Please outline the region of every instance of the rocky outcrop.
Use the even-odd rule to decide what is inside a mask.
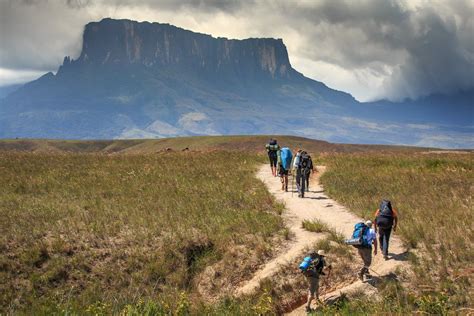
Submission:
[[[297,74],[291,67],[285,45],[281,39],[263,38],[254,38],[242,40],[231,40],[193,32],[167,24],[140,22],[125,20],[104,19],[104,20],[87,24],[84,31],[82,52],[77,60],[72,61],[66,56],[61,70],[72,66],[91,65],[97,66],[104,65],[125,65],[136,64],[155,69],[173,68],[184,69],[188,72],[192,71],[203,76],[232,76],[244,79],[265,77],[274,79],[283,78],[288,78]]]

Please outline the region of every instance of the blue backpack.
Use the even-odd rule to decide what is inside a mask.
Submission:
[[[306,272],[306,271],[311,265],[313,261],[313,259],[309,256],[307,257],[305,257],[299,266],[299,268],[301,271],[302,272]]]
[[[355,225],[353,233],[351,239],[346,240],[345,242],[346,244],[351,245],[357,248],[364,247],[370,247],[369,243],[368,243],[366,238],[364,238],[369,231],[369,227],[362,222],[360,222]]]
[[[285,147],[280,150],[280,155],[282,167],[286,170],[288,170],[291,168],[292,154],[290,149],[286,147]]]

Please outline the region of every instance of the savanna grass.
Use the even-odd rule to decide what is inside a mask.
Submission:
[[[422,296],[426,298],[426,293],[435,295],[434,305],[444,302],[443,309],[452,310],[472,305],[472,271],[474,235],[473,188],[474,179],[472,154],[427,155],[423,154],[412,155],[400,154],[357,154],[333,155],[323,158],[328,167],[328,171],[322,175],[322,182],[328,195],[342,203],[358,214],[371,220],[382,198],[389,198],[399,213],[400,221],[398,233],[410,248],[418,248],[411,257],[416,277],[413,281]],[[416,306],[429,305],[424,298]],[[450,298],[437,301],[436,295]]]
[[[207,153],[172,153],[148,155],[52,154],[2,152],[0,156],[0,250],[0,313],[17,313],[90,312],[101,309],[116,313],[129,306],[138,306],[144,301],[150,301],[166,313],[173,313],[180,309],[180,297],[184,296],[191,306],[201,306],[208,296],[220,298],[227,291],[212,284],[227,284],[231,287],[251,273],[254,268],[272,253],[271,243],[283,232],[282,220],[278,215],[283,207],[275,202],[262,183],[255,179],[254,174],[260,160],[256,155],[240,153],[217,152]]]

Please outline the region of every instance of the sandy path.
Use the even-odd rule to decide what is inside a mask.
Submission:
[[[270,192],[279,200],[285,203],[287,209],[283,216],[287,226],[294,235],[287,249],[282,251],[277,257],[267,263],[255,273],[254,277],[237,290],[237,294],[249,293],[257,288],[261,280],[269,277],[278,270],[279,266],[301,255],[302,251],[324,235],[305,231],[301,227],[301,222],[305,219],[313,219],[317,218],[345,236],[350,236],[353,231],[354,224],[363,220],[355,215],[333,200],[327,197],[317,178],[313,178],[310,184],[310,192],[305,193],[305,199],[298,198],[297,193],[282,192],[279,177],[272,177],[268,166],[264,165],[258,170],[257,177],[264,182]],[[383,276],[395,271],[404,261],[391,259],[386,262],[379,253],[374,259],[371,267],[375,276]],[[363,289],[369,291],[376,291],[371,285],[359,281],[333,293],[329,293],[322,298],[336,295],[341,292],[356,291]],[[390,241],[390,253],[396,256],[404,253],[405,249],[397,236],[393,236]],[[305,315],[304,308],[299,308],[290,315]],[[318,171],[324,172],[324,166],[317,166]]]

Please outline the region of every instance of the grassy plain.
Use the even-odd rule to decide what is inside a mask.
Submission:
[[[124,155],[3,152],[0,157],[0,225],[2,232],[0,239],[0,272],[1,312],[46,313],[66,311],[84,313],[105,310],[117,313],[130,304],[134,305],[153,299],[155,309],[167,312],[207,308],[204,302],[224,296],[243,278],[272,253],[272,246],[282,238],[282,221],[279,215],[282,209],[254,176],[259,159],[256,155],[223,152],[201,153],[169,153],[150,155]]]
[[[94,141],[10,140],[0,142],[0,277],[0,313],[50,314],[55,313],[103,314],[120,313],[124,315],[161,314],[271,314],[288,308],[304,295],[304,283],[295,269],[298,259],[279,272],[274,279],[266,281],[254,297],[233,299],[228,296],[241,280],[249,277],[258,266],[272,255],[275,246],[288,236],[280,217],[282,206],[275,202],[262,184],[254,178],[254,172],[264,157],[260,155],[269,136],[225,136],[164,139],[158,140]],[[401,220],[399,233],[411,250],[409,256],[415,274],[408,279],[409,289],[404,289],[399,282],[386,281],[379,287],[385,298],[382,304],[373,304],[363,298],[325,308],[322,312],[339,315],[424,312],[440,314],[472,307],[472,271],[474,237],[472,200],[474,179],[472,153],[456,154],[426,154],[426,149],[402,147],[334,144],[289,136],[276,136],[281,145],[309,150],[318,164],[329,166],[321,180],[328,194],[359,215],[371,218],[382,197],[390,198],[399,211]],[[302,222],[304,229],[327,234],[315,247],[327,250],[334,263],[334,282],[345,283],[355,267],[352,254],[340,241],[345,237],[328,229],[319,221]],[[332,289],[325,283],[323,291]]]
[[[455,154],[428,154],[424,153],[410,154],[394,154],[358,153],[356,154],[335,154],[319,158],[329,167],[321,179],[328,195],[340,202],[356,213],[368,219],[373,219],[375,211],[382,198],[389,198],[399,213],[400,223],[398,232],[411,250],[409,256],[415,276],[410,279],[414,295],[411,302],[406,296],[396,304],[386,309],[408,308],[419,309],[437,314],[454,311],[473,306],[473,299],[474,225],[473,197],[474,190],[473,153]],[[372,312],[381,312],[387,310],[375,310]]]

